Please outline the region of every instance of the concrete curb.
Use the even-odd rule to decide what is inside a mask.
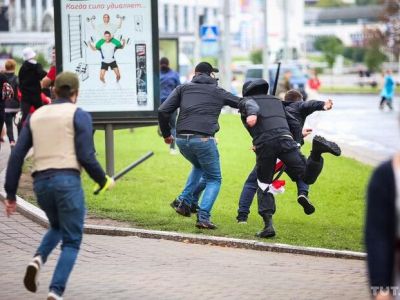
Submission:
[[[84,231],[87,234],[118,236],[136,236],[142,238],[162,239],[167,240],[187,243],[202,244],[226,247],[248,249],[254,250],[306,255],[335,258],[364,260],[367,254],[359,252],[335,250],[322,248],[294,246],[285,244],[260,242],[255,240],[247,240],[232,238],[220,237],[172,232],[132,228],[128,228],[105,226],[85,224]],[[17,196],[17,211],[22,215],[44,227],[48,227],[48,220],[45,214],[42,210]],[[0,182],[4,182],[5,174],[5,169],[0,175]],[[0,194],[4,199],[6,196],[5,192],[1,186],[0,190]]]

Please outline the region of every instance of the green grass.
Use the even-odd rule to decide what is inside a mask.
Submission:
[[[361,87],[359,86],[324,86],[319,89],[320,94],[321,93],[327,93],[348,94],[379,94],[381,90],[381,89],[377,87],[375,88],[368,86]]]
[[[161,230],[255,239],[254,234],[262,228],[262,221],[257,212],[257,202],[255,198],[247,225],[238,225],[235,220],[238,200],[244,182],[254,165],[255,156],[250,149],[251,143],[250,137],[243,127],[237,115],[223,115],[220,119],[221,131],[218,135],[223,177],[222,188],[212,212],[212,221],[219,225],[216,231],[202,231],[195,228],[195,216],[188,218],[177,215],[168,204],[182,191],[191,166],[181,155],[173,156],[169,154],[168,147],[157,134],[155,127],[135,129],[134,134],[126,130],[117,131],[115,135],[115,151],[116,171],[120,170],[150,150],[154,151],[155,155],[121,179],[113,190],[101,196],[92,196],[93,184],[85,173],[84,184],[89,210],[96,215],[130,222],[137,227]],[[316,207],[316,212],[310,216],[306,216],[296,200],[296,186],[287,179],[287,191],[282,195],[277,196],[277,210],[274,219],[277,236],[269,241],[296,245],[355,250],[362,250],[362,227],[364,215],[364,190],[372,168],[351,159],[326,155],[324,169],[317,183],[312,186],[310,196]],[[95,138],[99,161],[104,165],[104,133],[97,130]],[[303,152],[309,153],[309,145],[305,145]]]

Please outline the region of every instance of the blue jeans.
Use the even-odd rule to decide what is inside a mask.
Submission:
[[[192,164],[192,170],[188,178],[185,186],[182,192],[178,198],[190,206],[193,201],[193,195],[202,177],[204,178],[206,185],[200,204],[200,209],[198,213],[198,217],[200,221],[210,220],[210,212],[217,197],[221,186],[221,175],[219,155],[215,140],[216,139],[210,137],[208,138],[177,138],[176,142],[182,155]]]
[[[198,206],[198,203],[201,196],[206,187],[206,180],[202,177],[199,182],[193,194],[192,205],[194,205]]]
[[[238,213],[239,216],[247,217],[250,212],[250,207],[257,190],[258,186],[257,179],[257,173],[255,167],[250,173],[244,184],[239,200],[239,204]],[[309,185],[300,179],[296,181],[297,188],[297,192],[298,196],[300,195],[304,195],[308,196]]]
[[[79,250],[82,239],[85,210],[84,196],[79,175],[61,173],[34,180],[34,189],[40,208],[45,212],[50,224],[50,228],[44,236],[37,250],[36,255],[40,255],[44,263],[49,255],[62,240],[61,251],[49,288],[61,296],[65,289],[67,281],[75,263]]]

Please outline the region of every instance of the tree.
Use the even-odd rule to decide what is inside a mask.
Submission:
[[[366,5],[371,5],[378,4],[379,2],[379,0],[356,0],[356,5],[361,5],[359,6]]]
[[[341,0],[319,0],[317,4],[318,7],[336,7],[345,6],[346,4]]]
[[[261,64],[262,62],[262,50],[260,49],[256,49],[258,50],[253,50],[250,54],[250,60],[251,60],[253,64]]]
[[[345,47],[343,52],[343,56],[348,59],[352,60],[354,62],[359,63],[364,62],[365,52],[366,54],[366,48],[360,47]]]
[[[378,48],[380,47],[373,48],[375,47],[370,47],[372,48],[368,48],[365,54],[364,61],[368,69],[369,70],[373,72],[379,71],[382,64],[384,62],[387,60],[387,56]]]
[[[315,48],[323,53],[325,59],[328,64],[329,67],[332,68],[334,63],[337,56],[343,54],[344,47],[342,41],[338,38],[334,36],[321,36],[315,39],[314,46]]]

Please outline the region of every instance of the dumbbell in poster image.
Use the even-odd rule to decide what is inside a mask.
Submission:
[[[144,44],[136,44],[135,46],[136,62],[136,78],[137,98],[137,102],[139,106],[147,105],[147,81],[146,58],[146,45]]]

